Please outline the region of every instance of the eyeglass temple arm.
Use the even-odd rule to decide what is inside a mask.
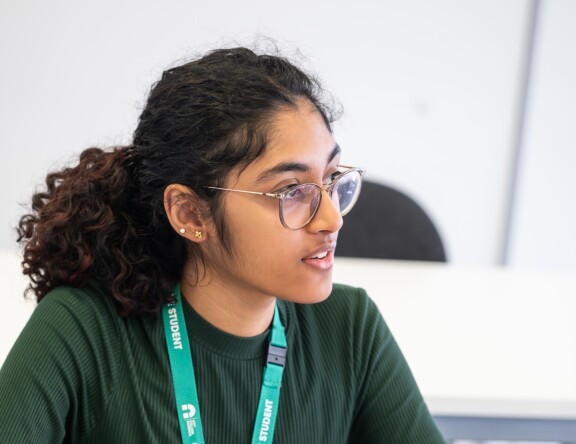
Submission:
[[[278,198],[280,197],[279,194],[275,193],[271,193],[261,192],[242,190],[234,189],[222,188],[220,187],[206,186],[206,188],[225,191],[238,192],[248,194],[260,195]]]

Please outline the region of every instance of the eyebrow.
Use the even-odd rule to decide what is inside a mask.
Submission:
[[[273,167],[266,170],[259,174],[256,180],[256,183],[261,183],[266,181],[278,174],[286,172],[297,172],[306,173],[310,171],[310,167],[305,164],[297,162],[281,162]],[[341,152],[341,149],[337,143],[334,148],[329,155],[327,161],[327,165]]]

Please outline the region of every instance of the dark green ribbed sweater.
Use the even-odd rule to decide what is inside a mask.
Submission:
[[[79,289],[64,287],[51,291],[39,304],[0,370],[0,443],[178,443],[180,439],[172,382],[161,317],[137,317],[125,319],[118,316],[111,299],[94,287]],[[322,303],[307,306],[279,301],[281,317],[286,327],[288,354],[280,400],[274,443],[414,443],[431,444],[444,442],[432,419],[403,357],[376,307],[363,290],[335,285],[331,296]],[[266,334],[251,338],[240,338],[225,333],[210,325],[185,302],[184,306],[197,380],[206,443],[250,443],[259,396],[268,339]]]

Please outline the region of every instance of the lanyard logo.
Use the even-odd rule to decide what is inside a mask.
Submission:
[[[197,425],[196,420],[196,408],[191,404],[183,404],[181,407],[182,412],[182,416],[186,423],[187,427],[188,435],[189,437],[195,434],[195,429]]]

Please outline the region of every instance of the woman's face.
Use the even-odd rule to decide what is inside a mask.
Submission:
[[[279,217],[279,200],[269,197],[233,192],[224,192],[224,222],[230,235],[233,254],[229,255],[219,246],[217,255],[212,254],[210,262],[213,279],[219,280],[222,287],[251,298],[270,296],[301,303],[312,303],[322,301],[330,294],[332,287],[332,268],[338,231],[342,225],[342,218],[338,209],[324,191],[318,212],[307,226],[295,231],[284,228]],[[302,101],[297,109],[288,109],[279,113],[273,124],[272,137],[266,152],[238,175],[233,174],[227,179],[226,188],[265,192],[276,191],[288,185],[302,183],[328,184],[340,161],[339,150],[320,113],[309,103]]]

